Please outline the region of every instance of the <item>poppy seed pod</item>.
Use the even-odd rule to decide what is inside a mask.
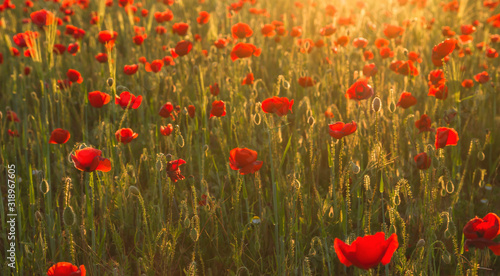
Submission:
[[[114,81],[113,78],[108,78],[107,81],[107,83],[109,87],[113,86]]]
[[[372,108],[374,112],[379,112],[381,108],[381,101],[379,97],[375,97],[372,102]]]

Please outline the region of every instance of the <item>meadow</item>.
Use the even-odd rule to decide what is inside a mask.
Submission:
[[[0,7],[0,224],[0,275],[500,275],[500,167],[500,57],[500,0],[355,0],[296,0],[217,0],[30,0],[26,1],[4,0]]]

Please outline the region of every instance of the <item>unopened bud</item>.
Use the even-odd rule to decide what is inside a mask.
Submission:
[[[372,108],[374,112],[379,112],[381,108],[381,101],[379,97],[375,97],[372,102]]]
[[[114,81],[113,78],[108,78],[107,81],[107,83],[109,87],[113,86]]]

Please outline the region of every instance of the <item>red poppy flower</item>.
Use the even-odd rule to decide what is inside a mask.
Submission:
[[[362,37],[358,37],[353,40],[353,46],[359,49],[365,48],[368,44],[368,40]]]
[[[145,65],[145,70],[148,72],[152,72],[156,73],[160,71],[161,71],[162,67],[164,63],[163,60],[159,59],[160,60],[155,60],[150,63],[146,62]]]
[[[67,262],[59,262],[54,265],[48,269],[47,274],[49,276],[85,276],[86,274],[86,270],[83,264],[79,267]]]
[[[20,135],[18,131],[16,130],[12,131],[11,129],[7,129],[9,130],[7,131],[9,136],[14,137],[19,137]]]
[[[484,71],[480,73],[475,75],[474,77],[475,81],[480,83],[483,84],[487,82],[490,78],[487,72],[485,71]]]
[[[172,180],[170,181],[177,182],[178,180],[182,180],[186,178],[181,174],[180,167],[181,165],[186,164],[186,163],[187,162],[182,159],[177,159],[179,160],[170,161],[167,163],[167,167],[166,172],[167,170],[167,176]]]
[[[320,34],[327,37],[332,35],[336,32],[336,28],[332,25],[328,25],[323,27],[320,29]]]
[[[145,35],[137,35],[132,38],[134,43],[134,44],[138,45],[142,45],[144,41],[147,37],[147,34],[143,34]]]
[[[372,60],[374,57],[374,55],[372,51],[368,50],[364,52],[363,55],[365,61]]]
[[[433,96],[437,99],[445,100],[447,98],[448,94],[448,87],[444,84],[443,84],[439,86],[430,86],[428,96]]]
[[[451,37],[455,36],[456,33],[454,31],[453,32],[449,26],[445,26],[443,27],[442,28],[442,32],[443,36],[447,37]]]
[[[410,51],[408,54],[408,59],[415,63],[420,63],[422,62],[422,58],[419,57],[421,56],[417,53],[413,51]]]
[[[353,121],[350,123],[346,124],[342,122],[338,122],[329,125],[329,135],[337,139],[340,139],[355,132],[357,129],[357,124]]]
[[[496,43],[500,41],[500,34],[492,34],[491,33],[490,38],[491,43]],[[500,2],[498,2],[499,3],[500,5]]]
[[[254,77],[253,73],[248,73],[246,77],[242,80],[242,85],[252,85],[254,82]]]
[[[387,24],[384,28],[384,34],[387,38],[392,39],[402,35],[404,32],[404,28],[394,25]]]
[[[31,16],[32,23],[40,27],[51,25],[54,21],[55,17],[54,14],[44,9],[37,11],[31,13],[30,18]]]
[[[372,97],[374,93],[372,87],[368,84],[368,80],[365,78],[360,78],[348,89],[346,93],[346,97],[349,99],[353,99],[357,101],[358,101]]]
[[[253,31],[248,24],[244,23],[238,23],[234,25],[233,25],[231,29],[232,35],[234,39],[239,38],[241,39],[246,38],[252,36],[253,32]]]
[[[8,121],[15,122],[20,122],[20,120],[17,115],[14,111],[9,110],[9,111],[6,112],[6,117]]]
[[[381,48],[389,46],[389,41],[383,38],[377,38],[374,43],[376,47],[380,49]]]
[[[369,78],[373,76],[375,76],[378,71],[378,70],[375,64],[373,63],[371,64],[366,64],[363,68],[363,75]]]
[[[418,169],[423,170],[425,170],[429,168],[431,164],[431,159],[432,158],[428,157],[427,153],[423,152],[418,154],[414,157],[414,160]]]
[[[66,50],[66,46],[65,46],[61,44],[54,44],[53,51],[53,53],[60,55],[62,55]]]
[[[257,152],[253,150],[246,148],[235,148],[230,151],[230,155],[229,159],[230,163],[230,167],[234,170],[238,170],[241,175],[249,174],[250,173],[254,173],[262,168],[263,162],[261,161],[257,161]]]
[[[214,117],[221,117],[226,115],[226,109],[225,104],[224,102],[220,100],[220,101],[217,100],[212,103],[212,110],[211,108],[210,118]]]
[[[243,58],[247,58],[252,56],[253,55],[257,57],[261,54],[261,49],[256,47],[255,45],[248,43],[243,43],[239,42],[241,43],[236,44],[232,50],[230,56],[231,54],[231,58],[234,62],[236,59]]]
[[[476,31],[476,27],[472,25],[462,25],[461,28],[461,33],[464,35],[469,35],[475,32]]]
[[[164,65],[166,66],[170,66],[168,65],[172,66],[175,65],[175,61],[174,61],[173,57],[169,56],[165,56],[163,59]]]
[[[264,37],[272,37],[276,34],[275,29],[276,27],[272,24],[266,24],[261,28],[261,32]]]
[[[300,26],[297,26],[293,27],[291,32],[290,35],[290,36],[295,37],[300,37],[302,34],[302,27]]]
[[[384,232],[379,232],[374,235],[367,235],[363,237],[359,237],[349,245],[346,244],[337,238],[334,241],[334,249],[341,263],[348,267],[353,265],[366,270],[376,267],[380,262],[384,265],[388,264],[399,245],[396,233],[392,234],[386,241]]]
[[[495,238],[496,236],[500,235],[500,219],[497,215],[493,213],[488,213],[483,219],[476,217],[468,222],[463,229],[463,232],[466,239],[472,239],[483,238],[491,240]]]
[[[474,84],[473,80],[469,79],[465,79],[461,84],[464,88],[471,88],[475,85]]]
[[[440,60],[452,53],[456,46],[457,41],[454,38],[450,38],[445,40],[437,45],[433,47],[432,58],[436,60]]]
[[[446,146],[451,145],[457,145],[459,138],[457,133],[453,128],[439,127],[437,130],[436,134],[436,138],[435,145],[436,149],[443,148]]]
[[[414,66],[412,61],[410,60],[409,60],[401,63],[397,69],[396,73],[407,76],[409,75],[412,76],[418,76],[419,73],[417,68]]]
[[[67,48],[68,53],[72,54],[74,57],[80,48],[80,46],[76,42],[74,43],[70,43]]]
[[[420,119],[415,122],[415,126],[419,129],[419,133],[433,130],[431,127],[431,120],[429,116],[425,114],[423,114]]]
[[[214,46],[215,44],[216,48],[221,49],[225,48],[229,42],[229,40],[228,39],[220,38],[218,40],[214,42]]]
[[[398,102],[396,106],[400,106],[405,109],[406,109],[416,104],[417,103],[417,99],[409,92],[403,92],[400,97]]]
[[[161,117],[168,118],[170,117],[171,118],[174,120],[175,120],[175,118],[173,114],[174,108],[173,104],[170,103],[172,102],[168,102],[162,106],[159,112],[159,114]]]
[[[441,69],[438,69],[431,71],[428,76],[428,83],[429,87],[432,86],[439,86],[445,83],[446,81],[444,74],[444,71]]]
[[[167,9],[166,11],[162,12],[155,12],[154,15],[155,20],[159,23],[167,22],[172,20],[174,16],[172,11]]]
[[[138,134],[133,132],[133,130],[129,128],[123,128],[116,131],[115,136],[118,142],[120,142],[124,144],[130,143],[132,140],[138,137]]]
[[[126,75],[131,75],[135,74],[138,70],[138,68],[139,68],[137,64],[134,64],[130,65],[125,65],[123,71]]]
[[[131,93],[127,91],[123,91],[119,96],[116,96],[115,100],[115,104],[119,105],[124,109],[128,108],[137,109],[141,104],[142,100],[142,96],[140,95],[136,97],[136,96]]]
[[[274,113],[280,117],[284,116],[288,114],[288,111],[292,112],[292,107],[294,102],[293,98],[290,102],[289,99],[285,97],[280,97],[282,98],[275,96],[267,99],[262,102],[262,110],[266,113]]]
[[[73,69],[69,69],[67,72],[67,76],[70,81],[73,82],[82,83],[83,81],[83,79],[81,75],[78,71]]]
[[[180,36],[185,36],[189,28],[189,24],[181,22],[179,23],[177,23],[173,24],[172,28],[172,32],[175,34],[177,34]]]
[[[208,23],[209,19],[210,19],[210,15],[209,13],[205,11],[201,11],[199,14],[199,17],[197,19],[198,24],[202,25]]]
[[[172,124],[168,124],[167,126],[161,126],[160,129],[160,133],[165,136],[169,136],[173,131],[173,127]]]
[[[343,47],[345,47],[349,42],[349,37],[345,35],[342,35],[344,36],[340,36],[335,42],[334,41],[335,45],[339,45]]]
[[[495,50],[497,49],[492,48],[488,48],[486,51],[486,56],[489,58],[497,58],[499,55],[497,51]]]
[[[75,151],[75,155],[71,155],[74,165],[79,170],[88,172],[92,172],[96,170],[99,171],[107,172],[111,170],[111,164],[109,159],[102,157],[102,151],[89,147],[78,150]]]
[[[302,76],[304,77],[299,77],[298,81],[299,85],[305,88],[314,86],[316,83],[316,82],[312,77],[306,76]]]
[[[119,34],[115,31],[113,31],[103,30],[98,33],[98,39],[100,43],[105,44],[108,42],[114,42],[116,39],[118,35]]]
[[[192,118],[196,117],[195,116],[195,106],[193,105],[189,105],[188,108],[188,115]]]
[[[218,83],[214,83],[214,84],[209,86],[210,92],[213,96],[217,96],[218,95],[220,91]]]
[[[96,55],[95,58],[99,63],[106,63],[108,61],[108,57],[106,53],[100,53]]]
[[[192,47],[192,42],[184,40],[183,40],[179,42],[178,42],[174,49],[171,52],[172,56],[175,58],[178,56],[184,56],[188,54],[191,51]]]
[[[387,58],[392,57],[394,56],[394,52],[388,47],[381,47],[379,51],[380,55],[383,59]]]
[[[51,144],[63,144],[67,142],[70,138],[70,134],[69,131],[60,128],[56,128],[58,129],[53,130],[50,137],[49,142]]]
[[[111,98],[109,94],[103,92],[97,91],[93,91],[88,94],[88,98],[89,102],[93,107],[100,108],[104,105],[110,102]]]

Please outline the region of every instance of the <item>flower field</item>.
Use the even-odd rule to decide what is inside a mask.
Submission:
[[[301,0],[297,1],[229,0],[4,0],[0,5],[0,227],[0,275],[447,275],[500,275],[500,57],[500,0]]]

